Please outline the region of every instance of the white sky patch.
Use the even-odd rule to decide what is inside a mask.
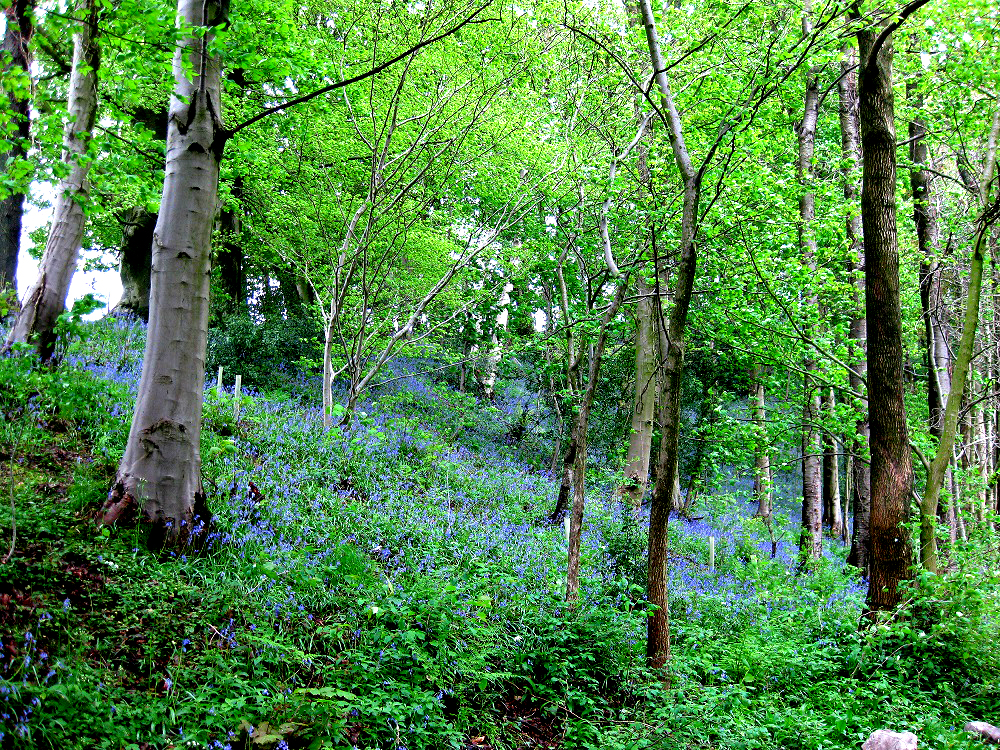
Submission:
[[[114,270],[91,271],[83,272],[79,267],[72,280],[68,295],[67,306],[90,292],[104,303],[105,307],[99,309],[86,318],[96,319],[101,317],[121,299],[123,289],[118,272]],[[29,233],[51,221],[52,209],[40,209],[26,202],[22,228],[21,247],[19,255],[16,281],[19,296],[22,300],[30,286],[36,280],[38,273],[38,264],[25,249],[31,245]],[[48,184],[37,184],[32,186],[32,190],[42,194],[50,203],[55,198],[52,189]]]

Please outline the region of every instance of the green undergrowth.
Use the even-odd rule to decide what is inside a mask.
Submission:
[[[438,385],[380,395],[349,431],[325,431],[301,400],[247,395],[236,421],[230,396],[209,392],[203,453],[210,507],[217,517],[212,537],[200,550],[147,550],[140,529],[99,529],[93,521],[114,475],[130,418],[129,361],[94,372],[94,352],[114,356],[113,336],[133,336],[116,328],[89,342],[77,362],[44,371],[26,357],[0,359],[4,480],[0,525],[5,553],[15,518],[18,538],[11,560],[0,567],[0,748],[547,748],[855,748],[876,727],[915,731],[926,748],[973,747],[960,728],[970,718],[1000,722],[995,579],[981,545],[960,552],[956,573],[913,583],[911,616],[859,630],[863,592],[836,548],[808,575],[760,551],[756,522],[732,516],[671,524],[673,661],[666,679],[644,670],[644,528],[600,490],[589,501],[582,604],[574,608],[562,603],[565,544],[562,529],[543,522],[554,500],[554,483],[488,443],[496,413]],[[717,570],[706,567],[708,534],[718,537]]]

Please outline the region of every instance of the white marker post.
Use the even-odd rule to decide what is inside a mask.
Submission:
[[[223,367],[221,364],[218,369],[217,382],[216,388],[217,390],[217,395],[221,397],[222,392],[223,378]]]
[[[241,382],[241,375],[235,375],[234,402],[234,421],[238,423],[240,412],[240,404]]]
[[[715,537],[710,535],[709,540],[709,568],[710,572],[715,572]]]

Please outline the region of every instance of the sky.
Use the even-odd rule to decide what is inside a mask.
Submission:
[[[106,305],[88,318],[101,317],[121,299],[122,288],[117,270],[84,272],[79,270],[82,265],[82,259],[72,280],[67,301],[67,307],[71,306],[72,302],[91,292]],[[52,208],[41,209],[26,203],[22,229],[21,250],[19,255],[17,273],[17,286],[19,298],[23,299],[29,287],[36,279],[38,272],[38,264],[25,249],[32,246],[29,233],[51,221]],[[36,191],[49,187],[35,184],[32,189]]]

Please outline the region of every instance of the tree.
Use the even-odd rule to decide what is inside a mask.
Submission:
[[[70,283],[75,270],[86,221],[86,208],[89,185],[88,177],[93,156],[89,151],[97,110],[97,80],[100,63],[100,48],[98,42],[98,26],[99,6],[92,0],[82,0],[76,10],[79,17],[73,37],[74,43],[73,64],[68,96],[68,109],[63,144],[63,162],[67,172],[58,189],[52,224],[40,266],[39,276],[27,292],[16,320],[8,336],[5,349],[9,349],[14,343],[30,342],[35,344],[42,359],[47,360],[53,355],[55,344],[55,329],[58,317],[63,311]]]
[[[807,356],[803,363],[804,379],[802,430],[803,498],[800,540],[800,561],[804,566],[808,561],[818,559],[822,554],[823,453],[821,432],[819,428],[822,400],[820,386],[815,380],[817,365],[815,352],[807,349]],[[817,271],[817,245],[814,226],[816,207],[816,197],[813,184],[815,177],[813,164],[819,112],[819,72],[816,67],[810,67],[805,75],[805,88],[802,120],[796,124],[798,144],[797,176],[800,183],[798,241],[802,264],[813,274]],[[802,35],[805,40],[812,34],[813,28],[811,1],[807,0],[802,9]],[[812,289],[804,301],[806,320],[812,318],[814,310],[819,313],[819,295]],[[808,335],[814,337],[819,334],[812,325]]]
[[[27,152],[30,135],[30,62],[29,45],[34,29],[32,14],[34,3],[30,0],[14,0],[6,10],[6,25],[2,49],[2,78],[7,95],[7,104],[12,124],[8,131],[6,153],[0,154],[0,175],[14,183],[0,191],[0,240],[0,290],[15,287],[25,193],[15,177]]]
[[[228,130],[223,124],[221,109],[221,54],[214,44],[216,32],[228,25],[229,7],[223,0],[178,0],[178,16],[184,29],[173,56],[173,94],[170,101],[165,179],[154,239],[149,325],[139,390],[126,450],[103,511],[103,523],[113,523],[126,515],[137,515],[150,524],[148,543],[152,546],[187,544],[206,528],[208,520],[201,477],[200,436],[209,304],[211,242],[218,195],[220,166],[227,141],[235,134],[265,118],[371,76],[474,21],[487,6],[481,6],[437,35],[427,36],[404,53],[351,78],[339,80],[267,108]]]
[[[942,419],[940,438],[935,456],[929,467],[926,485],[920,508],[920,561],[925,570],[938,573],[938,556],[936,534],[937,507],[940,492],[952,455],[960,408],[972,359],[978,322],[986,242],[993,225],[1000,217],[1000,199],[991,203],[991,194],[997,172],[997,147],[1000,136],[1000,111],[996,111],[993,116],[979,195],[981,209],[973,242],[968,299],[961,341],[956,355],[951,385]]]
[[[897,229],[895,208],[896,144],[892,71],[892,32],[928,0],[914,0],[901,11],[898,19],[878,30],[863,25],[857,32],[860,62],[859,77],[859,117],[863,164],[861,211],[865,248],[865,289],[866,297],[868,390],[871,462],[871,507],[869,521],[870,580],[866,604],[870,613],[894,609],[902,599],[898,584],[909,575],[910,563],[909,537],[905,524],[913,477],[905,407]]]

